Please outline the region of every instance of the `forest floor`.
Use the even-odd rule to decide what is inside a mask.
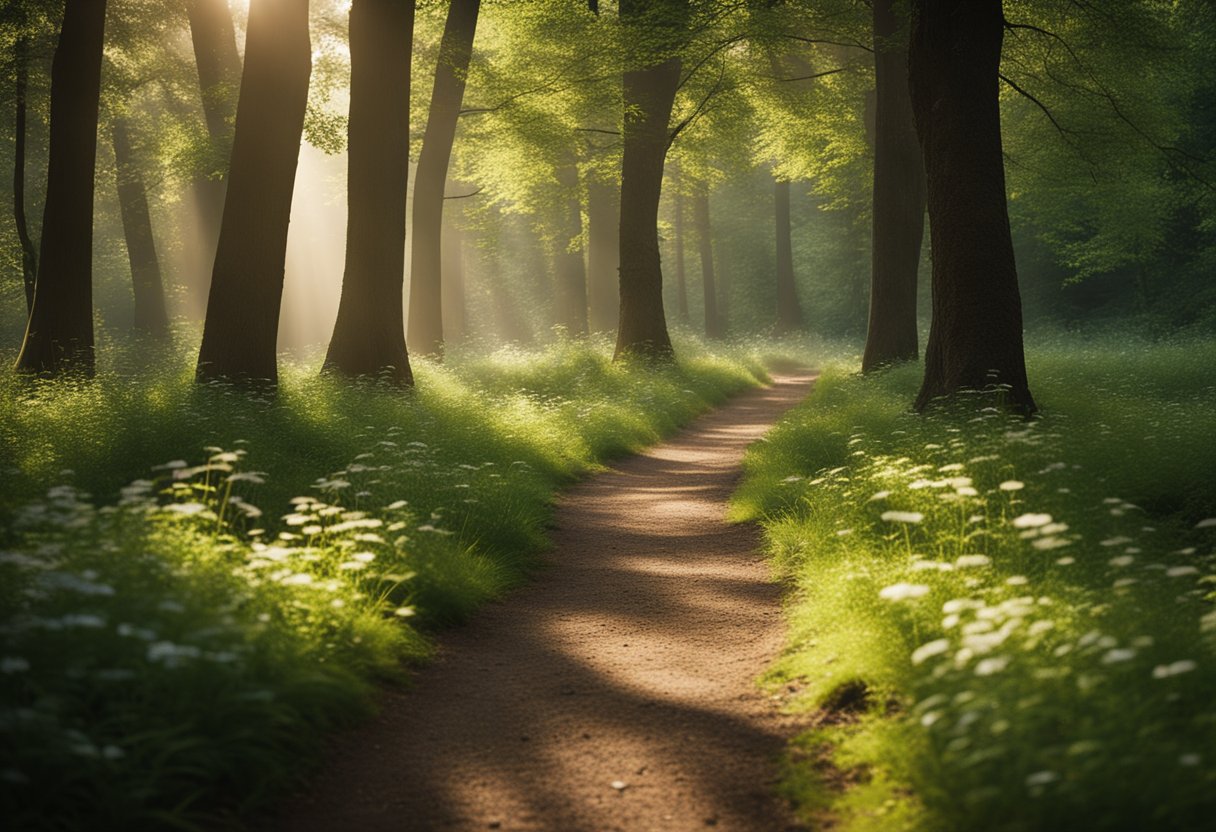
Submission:
[[[744,393],[659,445],[569,489],[558,502],[548,565],[531,584],[482,610],[469,624],[442,636],[436,660],[418,673],[410,688],[386,693],[378,717],[335,740],[322,773],[287,805],[277,825],[284,830],[494,829],[515,830],[776,830],[798,828],[794,816],[775,794],[780,757],[801,719],[782,713],[782,698],[759,690],[756,679],[774,661],[785,640],[780,587],[773,583],[756,526],[727,524],[727,502],[740,477],[743,451],[807,393],[814,379],[808,372],[774,376],[772,386]]]

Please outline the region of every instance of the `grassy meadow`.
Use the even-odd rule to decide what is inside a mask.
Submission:
[[[1216,472],[1216,344],[1210,340],[1151,343],[1129,338],[1032,340],[1027,366],[1042,413],[1030,422],[963,402],[918,416],[908,410],[920,380],[920,366],[904,366],[863,377],[846,364],[828,368],[811,396],[748,454],[747,476],[734,501],[738,518],[760,518],[778,571],[789,583],[790,645],[769,681],[799,685],[798,706],[819,710],[815,725],[791,747],[783,787],[807,818],[848,830],[1208,830],[1216,813]]]
[[[285,366],[277,396],[250,400],[245,390],[196,384],[186,349],[151,361],[138,343],[107,345],[108,364],[94,381],[41,383],[0,371],[0,815],[11,829],[210,829],[233,825],[299,776],[324,733],[370,712],[377,681],[403,679],[409,664],[428,655],[428,635],[523,579],[543,548],[551,498],[557,488],[613,457],[649,444],[725,397],[764,380],[757,350],[699,351],[673,369],[613,365],[603,344],[565,343],[539,351],[506,351],[415,367],[419,386],[410,392],[335,382],[300,364]]]

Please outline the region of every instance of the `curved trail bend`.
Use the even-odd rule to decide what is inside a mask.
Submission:
[[[784,643],[779,588],[770,582],[755,526],[725,523],[726,502],[737,482],[743,451],[809,391],[812,375],[775,376],[773,386],[744,393],[699,419],[673,438],[569,489],[558,502],[550,565],[525,587],[483,609],[469,625],[443,634],[438,659],[420,671],[411,689],[386,694],[380,716],[338,740],[327,768],[307,793],[287,806],[280,828],[296,832],[504,829],[579,832],[716,829],[772,832],[799,827],[773,792],[777,760],[794,725],[754,682]]]

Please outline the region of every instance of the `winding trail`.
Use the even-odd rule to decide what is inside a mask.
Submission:
[[[740,475],[743,451],[807,393],[814,377],[807,373],[776,376],[773,386],[744,393],[702,417],[675,437],[569,489],[557,504],[550,565],[527,586],[484,608],[469,625],[443,634],[437,660],[420,671],[410,689],[386,694],[379,717],[337,740],[326,769],[308,792],[287,805],[279,827],[290,832],[504,829],[573,832],[716,829],[772,832],[800,828],[773,790],[777,761],[795,724],[754,682],[784,643],[779,588],[770,582],[755,526],[725,523],[726,503]]]

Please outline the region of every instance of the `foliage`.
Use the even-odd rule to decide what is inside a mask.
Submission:
[[[860,713],[828,710],[829,722],[802,740],[787,787],[809,812],[828,807],[848,829],[1206,829],[1214,808],[1216,721],[1211,695],[1216,683],[1216,613],[1213,608],[1216,447],[1215,391],[1208,372],[1216,353],[1213,341],[1152,344],[1124,340],[1059,340],[1027,356],[1045,417],[1031,422],[969,408],[916,416],[906,410],[920,372],[914,365],[860,378],[835,368],[821,379],[810,399],[752,451],[735,510],[742,516],[762,517],[772,555],[795,585],[790,646],[773,678],[803,681],[807,707],[836,701],[861,682],[868,694]],[[822,778],[825,765],[856,785],[840,794]]]

